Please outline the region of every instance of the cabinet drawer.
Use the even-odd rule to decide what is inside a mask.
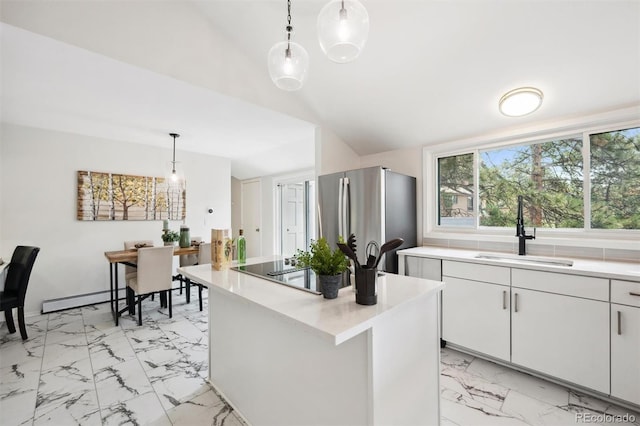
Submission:
[[[443,260],[442,263],[442,272],[443,276],[453,277],[504,285],[510,285],[510,269],[511,268],[472,263]]]
[[[441,259],[436,259],[411,256],[405,256],[405,275],[415,277],[435,280],[440,281],[441,279]]]
[[[512,286],[517,287],[530,289],[565,295],[585,298],[603,301],[609,301],[609,279],[557,273],[518,269],[513,268],[512,271]]]
[[[633,306],[640,307],[640,283],[636,282],[616,280],[611,280],[611,302],[616,303]]]

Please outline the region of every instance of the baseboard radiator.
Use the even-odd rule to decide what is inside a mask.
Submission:
[[[64,298],[52,299],[43,301],[41,313],[44,314],[73,308],[102,303],[110,301],[110,291],[103,291],[65,297]],[[126,294],[125,288],[119,289],[119,299],[124,299]]]
[[[108,302],[110,301],[110,290],[103,291],[65,297],[64,298],[52,299],[43,301],[41,314],[45,314],[58,311],[96,304]],[[124,300],[126,297],[126,292],[125,288],[120,288],[118,298],[120,300]],[[179,287],[173,286],[172,291],[179,290]]]

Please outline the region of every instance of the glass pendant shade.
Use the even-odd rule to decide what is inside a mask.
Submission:
[[[171,187],[178,187],[182,186],[185,180],[183,168],[181,166],[181,162],[178,161],[174,162],[171,161],[167,163],[165,176],[165,180],[167,184]]]
[[[522,87],[508,92],[502,96],[499,102],[499,108],[501,113],[507,116],[516,117],[527,115],[537,110],[541,105],[543,98],[543,93],[538,89],[531,87]]]
[[[299,90],[303,86],[309,63],[309,56],[306,50],[297,43],[284,41],[276,44],[271,48],[268,54],[268,66],[270,77],[278,88],[289,91]]]
[[[176,133],[170,133],[169,135],[173,138],[173,142],[172,161],[169,161],[166,166],[165,181],[169,188],[181,188],[185,182],[183,170],[181,166],[180,162],[175,160],[175,146],[176,140],[180,135]]]
[[[330,60],[339,63],[346,63],[355,60],[360,54],[367,40],[369,29],[369,16],[365,7],[357,0],[332,0],[321,9],[317,21],[317,28],[320,46]]]

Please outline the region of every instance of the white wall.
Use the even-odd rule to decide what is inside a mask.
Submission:
[[[77,170],[88,170],[154,176],[163,176],[163,169],[171,154],[170,147],[160,149],[148,146],[12,125],[3,123],[0,132],[2,143],[0,147],[0,256],[8,259],[16,245],[35,245],[41,248],[29,285],[25,309],[28,314],[38,313],[44,300],[101,291],[109,289],[109,269],[104,255],[105,251],[122,249],[124,239],[153,239],[157,245],[161,244],[162,221],[93,222],[76,220]],[[177,151],[176,158],[183,163],[187,185],[187,223],[192,236],[201,236],[208,241],[212,227],[229,227],[231,222],[230,167],[229,159]],[[179,229],[180,222],[171,222],[170,227],[175,230]],[[207,214],[207,208],[213,208],[214,214]]]
[[[342,140],[329,129],[326,127],[316,127],[316,161],[315,166],[317,176],[321,175],[360,168],[360,157]]]

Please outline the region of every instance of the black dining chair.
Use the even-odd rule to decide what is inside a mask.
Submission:
[[[0,293],[0,310],[4,311],[7,325],[10,333],[15,333],[16,331],[12,313],[13,308],[18,308],[18,321],[22,339],[26,341],[27,337],[24,316],[24,303],[28,284],[31,272],[37,255],[40,250],[40,247],[21,246],[17,246],[7,267],[4,291]]]

